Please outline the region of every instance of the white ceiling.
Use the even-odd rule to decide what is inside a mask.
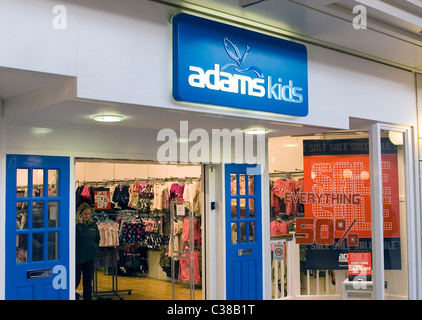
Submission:
[[[381,32],[386,32],[392,35],[398,34],[404,39],[413,40],[419,45],[421,45],[422,37],[420,33],[422,29],[422,0],[357,0],[353,1],[349,0],[315,0],[311,1],[307,0],[290,0],[303,6],[304,5],[332,14],[337,17],[349,19],[352,15],[354,6],[361,5],[366,7],[368,18],[368,27]]]
[[[418,42],[422,40],[420,33],[422,29],[422,0],[239,0],[239,6],[246,5],[247,10],[253,10],[257,13],[262,14],[264,17],[269,14],[268,7],[283,9],[283,2],[287,1],[312,9],[327,13],[342,19],[351,20],[354,6],[361,5],[366,7],[371,28],[382,30],[381,25],[386,29],[394,30],[397,32],[402,32],[403,35],[414,39]],[[272,17],[281,17],[281,10],[273,10]]]
[[[188,121],[189,131],[198,128],[204,129],[211,133],[211,129],[234,129],[265,128],[271,131],[269,136],[285,136],[321,132],[325,129],[291,124],[282,124],[276,121],[269,121],[250,118],[224,116],[217,114],[205,114],[201,112],[187,111],[147,106],[123,104],[109,104],[100,102],[71,99],[51,104],[41,108],[33,108],[18,114],[13,114],[8,117],[12,122],[26,123],[33,126],[35,119],[37,127],[67,127],[86,128],[138,134],[142,140],[142,131],[157,132],[162,129],[167,128],[179,131],[180,121]],[[93,116],[101,113],[116,114],[123,114],[125,118],[123,122],[117,123],[102,123],[93,121]]]
[[[20,95],[26,93],[35,91],[53,85],[53,84],[67,79],[67,77],[56,75],[44,73],[0,67],[0,100],[6,100]]]
[[[244,8],[240,7],[244,0],[150,0],[182,6],[200,11],[207,9],[217,10],[216,18],[223,17],[246,24],[258,22],[258,27],[289,37],[320,45],[385,63],[413,71],[422,72],[422,37],[420,33],[422,29],[422,0],[265,0]],[[353,13],[353,8],[358,5],[363,6],[367,12],[367,29],[356,30],[353,26],[353,21],[359,13]],[[253,3],[257,0],[249,0]]]

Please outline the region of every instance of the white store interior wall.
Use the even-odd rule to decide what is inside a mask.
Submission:
[[[154,178],[170,178],[201,177],[201,166],[173,165],[148,164],[134,163],[99,162],[83,162],[77,161],[75,165],[75,177],[77,182],[82,183],[86,181],[128,180]]]

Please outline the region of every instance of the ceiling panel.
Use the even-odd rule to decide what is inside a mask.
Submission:
[[[265,0],[244,8],[240,7],[240,0],[150,0],[186,8],[212,15],[217,19],[221,18],[247,25],[256,26],[259,32],[268,32],[273,33],[340,51],[348,53],[413,71],[422,72],[422,38],[420,34],[421,28],[418,24],[421,17],[419,4],[422,0],[360,0],[360,3],[356,0]],[[357,5],[362,5],[363,1],[367,1],[368,25],[365,30],[357,30],[353,28],[353,21],[356,16],[353,12],[353,8]],[[388,12],[381,10],[381,8],[388,8]]]

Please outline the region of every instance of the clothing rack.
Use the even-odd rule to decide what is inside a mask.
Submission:
[[[294,171],[282,171],[274,170],[274,172],[270,173],[269,176],[272,177],[276,177],[280,176],[285,177],[288,179],[289,179],[293,176],[302,176],[304,175],[304,171],[299,169],[295,169]]]
[[[108,291],[98,291],[98,289],[97,268],[95,268],[94,272],[94,276],[93,295],[98,299],[102,299],[105,297],[113,296],[117,296],[120,300],[124,300],[123,299],[119,294],[121,292],[127,292],[128,295],[131,295],[132,289],[120,290],[118,290],[118,279],[117,256],[117,247],[112,247],[112,256],[113,254],[111,270],[112,268],[112,290]]]
[[[187,181],[200,181],[201,177],[177,177],[159,178],[150,177],[146,178],[135,178],[121,179],[117,179],[107,180],[107,179],[100,181],[101,180],[95,181],[81,181],[77,179],[76,182],[77,186],[84,185],[98,185],[121,184],[129,184],[139,182],[147,183],[150,182],[164,182]]]
[[[109,291],[98,291],[98,280],[97,269],[95,266],[94,272],[94,276],[93,295],[98,299],[102,299],[105,297],[113,296],[117,296],[121,300],[123,300],[119,293],[122,292],[127,292],[128,295],[131,295],[132,289],[118,290],[118,265],[117,256],[118,252],[116,246],[112,247],[100,247],[103,248],[112,248],[111,252],[112,256],[111,274],[112,278],[112,289]],[[100,211],[95,213],[97,215],[103,215],[108,217],[111,216],[116,216],[120,215],[119,213],[107,212]],[[106,269],[105,260],[106,260],[104,256],[104,270]],[[107,220],[102,220],[104,221],[99,220],[99,222],[107,222]],[[125,215],[125,213],[122,214]]]

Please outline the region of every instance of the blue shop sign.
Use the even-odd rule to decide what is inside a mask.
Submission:
[[[304,45],[292,42],[187,14],[182,13],[173,17],[173,96],[175,100],[261,111],[298,116],[306,116],[308,112],[308,83],[307,50]]]

